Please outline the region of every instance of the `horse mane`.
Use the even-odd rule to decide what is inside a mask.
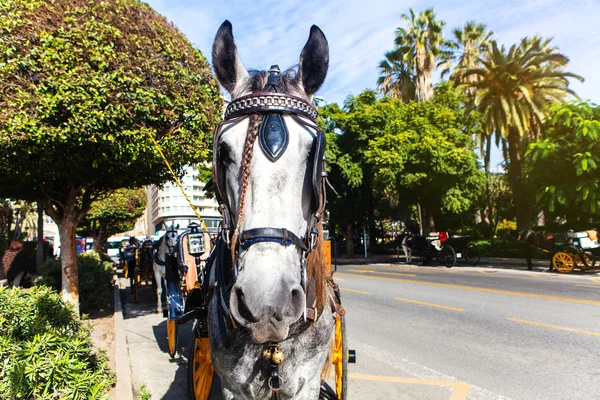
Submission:
[[[308,284],[314,284],[316,308],[320,315],[324,306],[327,295],[327,278],[329,273],[326,269],[324,253],[324,243],[322,222],[317,223],[318,237],[315,249],[307,256],[307,266]],[[307,304],[307,307],[312,307],[312,305]]]

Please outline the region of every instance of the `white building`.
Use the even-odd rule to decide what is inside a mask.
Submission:
[[[147,228],[146,235],[151,236],[165,231],[165,225],[180,224],[180,229],[185,229],[190,223],[198,220],[177,184],[169,181],[162,189],[156,186],[148,186],[147,191],[148,196],[147,215]],[[218,204],[214,198],[207,198],[203,190],[205,183],[200,180],[197,167],[186,167],[184,176],[181,183],[185,190],[186,194],[205,222],[210,232],[217,232],[222,217],[218,211]]]

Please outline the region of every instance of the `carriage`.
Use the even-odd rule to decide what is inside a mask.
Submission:
[[[434,258],[437,259],[438,263],[449,268],[453,267],[456,263],[456,253],[453,247],[446,243],[448,238],[448,232],[432,232],[426,237],[417,235],[410,238],[407,242],[408,247],[411,253],[415,253],[419,254],[423,265],[430,265]]]
[[[455,253],[457,262],[461,262],[467,265],[475,266],[479,263],[480,259],[480,253],[479,249],[476,244],[473,243],[473,237],[469,235],[451,235],[445,243],[446,245],[451,246]]]
[[[127,240],[123,240],[120,252],[120,264],[124,271],[124,277],[129,278],[131,291],[134,297],[135,303],[139,303],[139,291],[143,280],[148,284],[151,282],[152,271],[153,267],[152,262],[152,258],[154,242],[152,239],[146,239],[141,242],[133,237]]]
[[[575,232],[571,230],[559,233],[552,233],[545,231],[536,232],[530,231],[522,232],[519,236],[519,241],[523,243],[527,246],[551,256],[551,265],[558,273],[570,273],[576,268],[585,271],[595,268],[596,262],[600,260],[600,245],[598,242],[598,234],[597,230],[594,229],[585,231]]]

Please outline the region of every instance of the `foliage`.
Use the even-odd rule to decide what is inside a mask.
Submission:
[[[101,399],[114,382],[114,374],[109,371],[104,355],[94,353],[89,329],[78,317],[70,306],[63,302],[57,294],[47,287],[39,287],[25,290],[18,288],[0,288],[0,399]]]
[[[379,88],[383,94],[396,98],[400,98],[405,102],[415,99],[415,78],[413,72],[413,67],[409,60],[405,62],[403,49],[399,48],[385,53],[385,59],[381,61],[379,65],[380,75],[377,82]]]
[[[488,30],[485,24],[474,22],[476,21],[469,21],[461,28],[456,28],[452,30],[452,38],[444,42],[443,47],[444,51],[441,56],[443,60],[440,66],[444,68],[442,71],[442,76],[451,72],[451,66],[455,67],[451,74],[450,79],[456,84],[460,84],[466,81],[462,75],[465,69],[474,68],[480,66],[485,54],[489,49],[493,32]]]
[[[138,396],[139,400],[150,400],[152,396],[150,391],[144,382],[143,381],[140,385],[140,388]]]
[[[145,4],[135,0],[52,0],[7,0],[0,3],[0,87],[4,88],[0,102],[0,196],[39,201],[59,227],[64,275],[62,294],[77,306],[77,277],[75,273],[75,229],[94,201],[106,193],[123,187],[134,188],[166,182],[171,176],[150,138],[156,139],[175,170],[181,174],[183,165],[208,160],[213,127],[220,117],[223,104],[218,86],[204,57],[175,27]]]
[[[93,310],[103,309],[112,304],[113,292],[113,262],[110,260],[102,260],[97,253],[92,252],[77,255],[77,267],[79,276],[80,306],[82,312],[89,313]],[[61,287],[61,260],[47,259],[42,269],[42,278],[35,284],[49,286],[55,290],[59,291]]]
[[[522,39],[520,43],[507,49],[492,41],[490,50],[486,54],[479,67],[461,69],[460,73],[466,82],[458,87],[474,93],[474,104],[482,115],[484,132],[488,137],[495,133],[497,143],[501,137],[506,138],[506,164],[509,181],[511,186],[519,229],[524,229],[531,219],[530,210],[529,191],[522,179],[522,160],[526,146],[524,137],[537,137],[541,132],[542,124],[551,104],[562,102],[565,97],[574,94],[569,85],[567,78],[583,79],[577,75],[563,70],[568,65],[568,58],[558,52],[557,48],[550,45],[551,40],[535,37]]]
[[[96,249],[103,249],[107,238],[115,234],[132,230],[138,218],[143,215],[147,201],[146,190],[142,188],[138,189],[121,189],[116,191],[104,199],[94,202],[90,210],[81,222],[78,228],[78,233],[84,236],[90,236],[94,238],[94,245]]]
[[[69,0],[45,2],[34,0],[8,0],[0,4],[0,28],[5,38],[0,44],[0,86],[6,88],[0,101],[0,159],[7,178],[19,183],[21,198],[35,195],[48,197],[68,190],[67,185],[84,188],[84,201],[98,191],[160,183],[168,179],[168,173],[147,135],[151,135],[160,141],[164,152],[177,170],[186,163],[207,159],[212,128],[221,112],[220,92],[204,57],[166,20],[143,3],[131,0],[112,0],[101,2],[89,0]]]
[[[567,218],[573,222],[580,216],[589,216],[600,213],[600,106],[584,102],[572,102],[553,107],[544,127],[545,137],[530,144],[527,153],[528,183],[536,188],[538,204],[552,215]]]
[[[429,100],[433,95],[432,71],[436,68],[436,61],[442,52],[442,47],[443,42],[442,31],[445,22],[438,20],[434,12],[433,8],[426,9],[417,15],[411,7],[408,15],[404,13],[401,17],[407,24],[406,28],[400,27],[395,32],[396,36],[395,41],[396,48],[402,55],[402,60],[409,68],[414,68],[415,84],[415,97],[417,101]]]
[[[456,214],[462,213],[469,209],[480,194],[485,179],[479,169],[473,149],[472,135],[477,132],[477,114],[465,112],[462,97],[448,85],[439,86],[433,101],[403,104],[397,101],[383,99],[379,106],[393,109],[379,134],[375,136],[368,146],[367,158],[370,164],[376,167],[375,179],[377,187],[389,194],[393,204],[406,206],[418,203],[425,207],[428,215],[432,216],[440,210],[445,213]]]

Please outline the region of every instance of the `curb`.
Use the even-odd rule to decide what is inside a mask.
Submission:
[[[115,347],[116,379],[115,398],[119,400],[133,400],[132,379],[129,358],[129,354],[124,326],[118,276],[115,274],[113,278],[115,282],[114,287],[114,318],[115,340]]]

